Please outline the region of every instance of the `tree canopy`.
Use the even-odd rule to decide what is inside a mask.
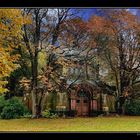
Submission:
[[[22,31],[21,29],[23,25],[24,24],[28,21],[22,16],[21,10],[17,9],[0,9],[0,93],[7,91],[4,87],[7,82],[6,79],[7,76],[10,76],[11,72],[12,72],[16,69],[17,69],[19,65],[16,62],[18,61],[19,55],[14,52],[14,50],[18,48],[21,41],[23,32]]]

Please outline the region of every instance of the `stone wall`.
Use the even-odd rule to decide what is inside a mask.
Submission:
[[[65,110],[68,106],[67,95],[64,91],[63,93],[59,92],[57,93],[50,93],[47,98],[46,104],[46,108],[48,108],[54,110],[58,110],[62,108],[65,108]]]

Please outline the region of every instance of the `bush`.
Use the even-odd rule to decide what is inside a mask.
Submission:
[[[54,118],[58,118],[58,115],[56,113],[52,113],[50,110],[46,110],[42,112],[42,116],[45,118],[52,118],[50,119]]]
[[[66,113],[65,112],[67,111],[62,111],[54,110],[50,110],[50,113],[55,114],[56,114],[60,117],[64,116]]]
[[[32,115],[29,111],[29,113],[23,115],[22,118],[31,118],[32,116]]]
[[[75,110],[68,111],[66,110],[62,111],[61,109],[61,111],[57,110],[45,110],[42,114],[43,117],[48,118],[53,118],[64,117],[62,116],[67,117],[67,116],[70,117],[74,117],[76,115],[77,111]]]
[[[22,103],[22,101],[16,97],[13,97],[13,98],[6,100],[5,99],[5,103],[3,107],[0,115],[2,119],[10,119],[21,118],[19,117],[26,115],[24,114],[29,114],[29,112],[27,108],[28,107],[24,107],[26,106]]]
[[[66,117],[67,116],[72,117],[76,116],[77,112],[76,110],[70,110],[72,111],[67,111]]]
[[[131,100],[127,100],[124,105],[125,110],[125,114],[128,115],[135,115],[133,116],[137,115],[136,116],[139,115],[140,115],[140,100],[135,100],[137,99],[133,100],[135,99]]]
[[[95,116],[96,117],[102,114],[106,114],[104,113],[106,112],[97,110],[92,110],[90,114],[90,116]]]
[[[68,111],[66,110],[61,111],[57,110],[52,110],[49,112],[56,114],[60,117],[64,116],[73,117],[76,115],[77,111],[75,110]]]
[[[6,101],[5,98],[2,94],[2,96],[0,96],[0,114],[1,114],[4,107],[7,103],[7,99]]]

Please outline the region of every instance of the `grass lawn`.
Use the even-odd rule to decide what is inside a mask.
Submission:
[[[51,131],[51,132],[58,131],[93,131],[91,132],[103,131],[140,131],[140,117],[133,117],[128,116],[124,117],[103,117],[87,118],[83,118],[61,119],[22,119],[4,120],[0,120],[0,131],[48,131],[46,132]]]

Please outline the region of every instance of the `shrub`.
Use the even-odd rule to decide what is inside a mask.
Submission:
[[[46,110],[42,112],[42,116],[45,118],[58,118],[58,115],[56,113],[52,113],[50,110]]]
[[[68,111],[66,110],[61,111],[63,110],[59,111],[61,110],[52,110],[49,112],[56,114],[60,117],[64,116],[73,117],[76,115],[77,111],[75,110]]]
[[[64,116],[66,111],[62,111],[54,110],[50,110],[50,113],[55,114],[56,114],[60,117]]]
[[[77,114],[77,111],[75,110],[70,110],[72,111],[67,111],[66,114],[66,116],[73,117]]]
[[[77,111],[76,110],[66,111],[68,110],[61,111],[63,110],[59,111],[61,110],[45,110],[42,114],[43,117],[48,118],[56,118],[65,116],[65,117],[69,116],[67,117],[74,117],[76,115]]]
[[[29,111],[28,110],[19,98],[15,97],[12,98],[6,101],[6,103],[3,108],[1,114],[0,114],[2,119],[13,119],[18,118],[25,115],[25,114],[29,114]]]
[[[31,112],[28,113],[23,115],[22,118],[31,118],[32,116]]]
[[[140,115],[140,100],[132,99],[134,100],[127,100],[124,105],[125,110],[125,114],[128,115],[135,115],[133,116],[137,115],[135,116]]]
[[[106,112],[97,110],[92,110],[90,114],[90,116],[95,116],[96,117],[102,114],[106,114],[104,113]]]
[[[1,114],[4,107],[7,103],[7,99],[6,101],[5,98],[2,94],[2,96],[0,96],[0,114]]]

